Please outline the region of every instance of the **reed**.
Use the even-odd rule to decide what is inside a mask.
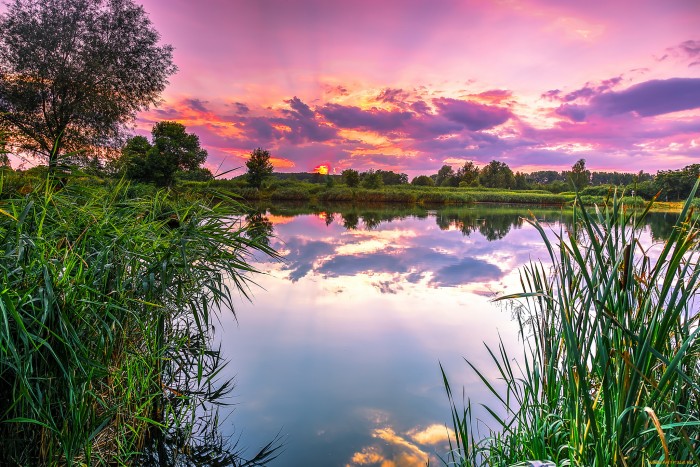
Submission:
[[[0,461],[3,465],[120,464],[134,462],[145,448],[152,430],[167,432],[176,427],[185,446],[193,434],[192,413],[201,400],[225,393],[231,382],[216,383],[218,369],[210,364],[217,351],[210,348],[210,329],[220,307],[233,309],[233,294],[247,296],[252,270],[246,259],[255,251],[275,255],[265,244],[250,237],[241,208],[232,198],[216,205],[179,199],[164,191],[155,191],[142,198],[130,198],[130,187],[122,182],[109,189],[69,183],[65,187],[48,178],[23,197],[9,196],[0,205],[0,355]],[[274,456],[276,445],[253,457]]]
[[[521,270],[522,292],[500,299],[517,301],[517,319],[525,351],[517,358],[507,352],[502,341],[496,349],[486,346],[504,384],[499,385],[470,363],[499,405],[485,407],[493,420],[487,433],[481,437],[471,417],[471,403],[465,399],[463,410],[458,409],[444,371],[443,376],[451,406],[456,439],[445,463],[457,465],[508,465],[534,460],[551,461],[559,465],[591,466],[596,465],[700,465],[700,347],[697,302],[700,269],[698,265],[698,226],[692,215],[691,202],[698,187],[697,183],[667,240],[652,252],[641,245],[639,239],[651,202],[642,210],[629,209],[615,194],[607,205],[593,209],[575,205],[573,226],[567,231],[561,230],[553,243],[542,225],[532,220],[547,248],[552,267],[534,262]]]

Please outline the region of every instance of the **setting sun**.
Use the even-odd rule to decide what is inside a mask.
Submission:
[[[330,170],[330,166],[326,164],[322,164],[315,167],[314,166],[313,172],[322,175],[328,175],[328,174]]]

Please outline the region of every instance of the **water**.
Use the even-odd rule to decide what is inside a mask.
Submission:
[[[314,212],[304,209],[277,209],[256,218],[262,230],[275,230],[271,243],[284,257],[284,262],[259,261],[254,265],[268,274],[256,276],[252,303],[239,302],[235,320],[231,314],[224,314],[218,332],[224,356],[230,360],[226,377],[235,377],[233,406],[221,411],[229,413],[221,428],[252,451],[272,440],[279,431],[284,437],[284,452],[272,465],[295,466],[426,465],[440,465],[438,456],[447,453],[446,435],[450,414],[439,365],[443,365],[457,394],[463,385],[466,396],[477,402],[494,403],[481,383],[462,358],[467,358],[495,381],[497,375],[483,343],[495,348],[500,338],[516,357],[521,351],[510,306],[493,302],[492,297],[520,291],[518,268],[530,260],[545,259],[548,255],[537,231],[523,219],[531,212],[555,233],[565,230],[571,214],[557,209],[534,209],[530,207],[481,206],[430,211],[418,209],[345,209],[340,212]],[[656,215],[657,233],[673,220]],[[488,424],[488,416],[477,408],[477,415]],[[654,222],[648,230],[654,236]]]

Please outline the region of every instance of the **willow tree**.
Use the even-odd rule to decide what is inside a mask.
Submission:
[[[9,131],[9,141],[14,152],[46,158],[52,170],[64,155],[89,150],[114,147],[126,125],[135,118],[136,113],[157,102],[167,83],[167,78],[177,70],[172,61],[172,46],[159,44],[160,37],[143,8],[128,0],[14,0],[7,5],[7,10],[0,19],[0,120]]]

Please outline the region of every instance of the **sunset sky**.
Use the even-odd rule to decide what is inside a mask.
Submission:
[[[700,3],[696,0],[621,1],[511,0],[489,1],[345,0],[142,0],[164,43],[173,44],[178,73],[171,78],[161,106],[139,115],[136,130],[146,135],[155,121],[175,119],[200,136],[202,144],[209,152],[208,167],[219,172],[241,166],[252,149],[260,147],[270,150],[277,171],[303,172],[326,162],[338,173],[344,169],[389,169],[414,175],[435,173],[445,162],[457,166],[470,159],[481,166],[496,158],[521,171],[568,168],[582,157],[590,170],[654,171],[700,163]]]

